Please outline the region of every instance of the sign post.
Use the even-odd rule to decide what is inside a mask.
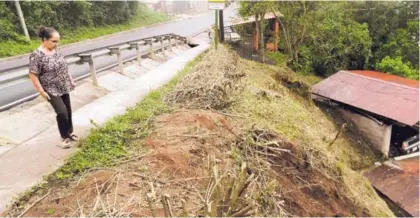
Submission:
[[[218,11],[219,15],[219,21],[220,37],[220,43],[223,43],[224,41],[224,25],[223,10],[220,10]]]
[[[224,0],[208,0],[208,4],[209,10],[221,10],[225,9],[226,3],[226,1]]]
[[[219,39],[218,34],[218,10],[215,10],[215,31],[214,38],[215,44],[215,48],[217,51],[218,41],[218,37]]]
[[[210,10],[215,10],[215,25],[214,36],[215,48],[217,51],[217,46],[219,38],[219,33],[218,29],[219,29],[218,25],[219,21],[219,10],[221,10],[225,9],[226,3],[226,1],[224,0],[208,0],[208,5]],[[221,19],[223,19],[222,17]],[[223,31],[222,29],[221,31]]]

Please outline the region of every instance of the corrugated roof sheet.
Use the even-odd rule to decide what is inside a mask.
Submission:
[[[406,78],[394,75],[384,73],[375,71],[370,71],[354,70],[349,71],[349,72],[374,78],[390,82],[415,88],[419,88],[419,81]]]
[[[402,161],[399,161],[387,163],[374,168],[364,174],[376,189],[396,203],[407,212],[414,217],[419,217],[419,174],[418,170],[419,156]]]
[[[321,96],[376,114],[399,122],[407,125],[414,126],[419,120],[419,89],[406,84],[400,84],[403,82],[389,81],[390,77],[384,76],[385,80],[374,76],[367,76],[360,72],[340,71],[333,75],[313,86],[312,93]],[[382,73],[377,72],[375,75],[377,76]]]
[[[245,19],[246,18],[239,18],[231,19],[225,22],[225,26],[231,26],[243,24],[247,23],[251,23],[255,22],[255,16],[249,16],[249,17]],[[276,13],[270,12],[268,13],[266,13],[264,17],[265,20],[272,19],[276,18],[276,16],[279,17],[284,17],[282,16],[284,15],[279,12],[274,12]]]

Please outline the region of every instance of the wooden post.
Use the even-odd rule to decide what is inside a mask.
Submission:
[[[275,19],[274,26],[274,52],[277,52],[278,51],[279,35],[279,23],[277,19]]]
[[[258,51],[258,46],[259,48],[258,44],[259,46],[258,39],[259,37],[258,36],[257,23],[255,23],[259,21],[256,21],[253,25],[253,37],[252,46],[254,51]]]

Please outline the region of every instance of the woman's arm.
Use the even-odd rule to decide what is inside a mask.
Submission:
[[[75,88],[76,84],[71,74],[70,73],[69,71],[68,73],[70,80],[70,82],[72,87]]]
[[[34,52],[34,53],[31,54],[29,58],[29,76],[35,88],[41,95],[44,99],[49,100],[50,100],[50,98],[43,88],[39,80],[38,76],[40,72],[40,63],[41,61],[39,55]]]
[[[45,92],[38,78],[34,73],[30,73],[29,76],[32,82],[32,83],[37,91],[41,94],[41,96],[47,100],[50,100],[50,98],[48,94],[48,93]]]

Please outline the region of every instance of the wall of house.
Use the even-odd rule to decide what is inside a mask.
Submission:
[[[375,149],[381,152],[387,156],[389,151],[392,132],[392,125],[381,125],[365,116],[342,109],[338,109],[344,116],[344,117],[353,122],[358,129],[364,136],[370,140],[373,145]]]

